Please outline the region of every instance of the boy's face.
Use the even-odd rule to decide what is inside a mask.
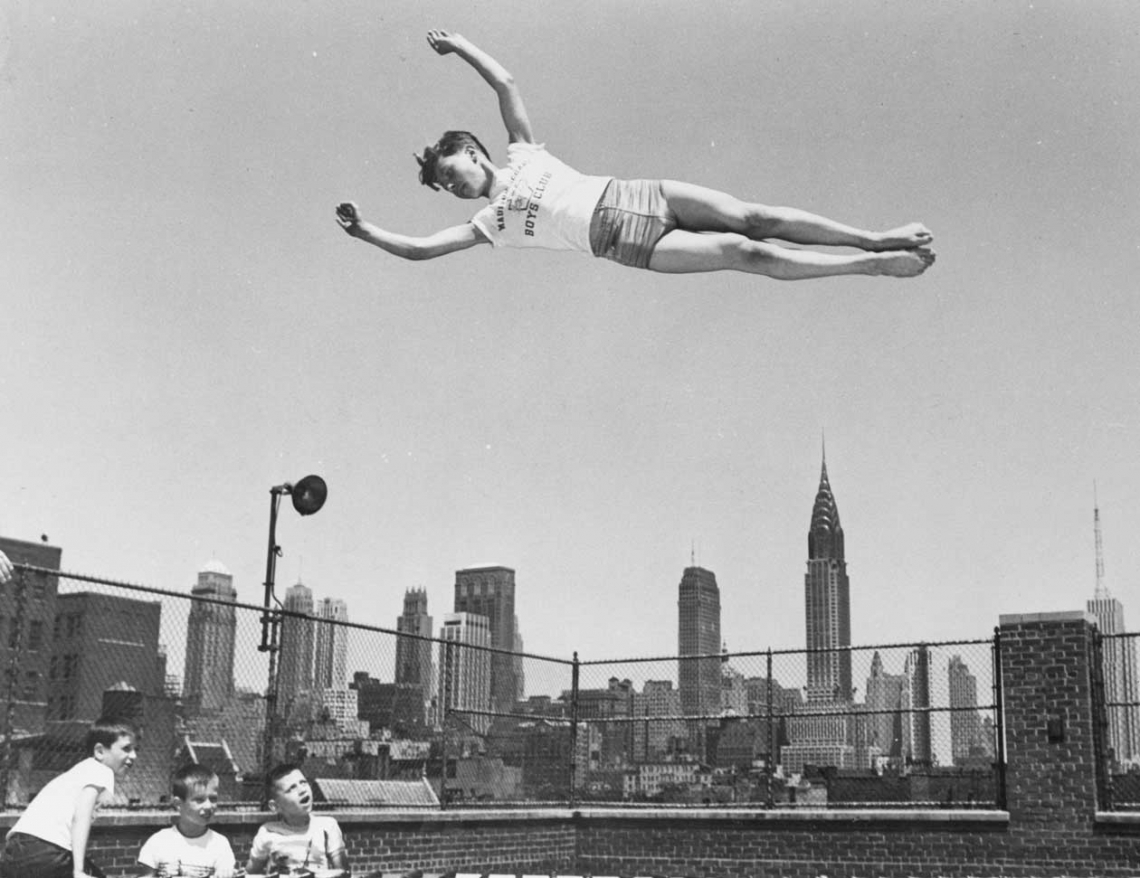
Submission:
[[[94,758],[106,765],[117,775],[121,774],[132,765],[136,757],[136,751],[134,735],[125,734],[120,736],[111,746],[96,744],[94,750]]]
[[[192,787],[188,790],[186,798],[175,797],[179,815],[178,819],[183,829],[204,830],[215,813],[218,801],[218,792],[219,782],[218,777],[213,777],[206,784]]]
[[[300,770],[295,770],[275,781],[274,801],[277,808],[285,819],[306,817],[312,811],[312,794],[308,781]]]
[[[484,196],[490,184],[491,177],[478,161],[478,153],[471,147],[461,151],[438,159],[435,170],[435,181],[441,188],[462,199],[476,199]]]

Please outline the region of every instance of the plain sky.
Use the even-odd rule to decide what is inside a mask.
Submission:
[[[677,584],[691,559],[717,573],[729,649],[803,646],[803,573],[823,440],[846,539],[855,644],[987,637],[1003,613],[1082,609],[1094,589],[1093,481],[1103,518],[1107,582],[1134,627],[1140,615],[1140,353],[1140,187],[1140,4],[1132,2],[515,2],[188,2],[4,0],[0,16],[0,533],[62,546],[64,569],[186,592],[213,558],[233,571],[240,600],[261,603],[270,486],[318,472],[330,486],[326,508],[307,520],[282,511],[278,592],[301,576],[318,597],[343,597],[354,621],[394,628],[406,588],[425,587],[436,623],[450,610],[455,569],[497,563],[517,570],[517,613],[528,650],[587,658],[675,653]],[[416,234],[465,221],[475,207],[418,185],[412,153],[450,127],[474,129],[500,161],[506,142],[492,92],[459,58],[435,56],[424,39],[434,26],[461,32],[502,60],[519,81],[538,139],[584,173],[677,178],[879,229],[918,219],[934,230],[938,264],[919,280],[844,278],[789,284],[746,275],[659,276],[564,252],[474,250],[426,263],[408,263],[347,238],[334,223],[334,205],[350,198],[379,226]]]

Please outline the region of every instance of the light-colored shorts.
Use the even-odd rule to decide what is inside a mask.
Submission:
[[[590,243],[593,254],[631,267],[647,268],[655,246],[663,236],[677,227],[677,222],[667,204],[660,180],[614,180],[608,184],[595,209],[590,225]]]

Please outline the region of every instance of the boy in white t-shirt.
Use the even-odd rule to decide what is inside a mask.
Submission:
[[[580,174],[551,155],[535,139],[520,93],[511,74],[497,61],[462,36],[435,29],[427,34],[430,47],[440,55],[456,54],[474,68],[495,91],[509,142],[507,167],[497,167],[479,140],[468,131],[449,131],[419,157],[421,183],[465,199],[487,198],[491,203],[467,222],[421,238],[393,233],[364,220],[354,202],[345,202],[337,207],[337,221],[348,234],[398,256],[416,260],[429,259],[482,244],[582,251],[626,265],[670,274],[732,270],[790,280],[854,274],[914,277],[934,263],[931,232],[919,222],[880,232],[858,229],[800,209],[746,202],[723,192],[675,180],[624,180]],[[860,253],[832,253],[780,246],[773,239],[800,245],[857,248]]]
[[[90,755],[67,771],[50,780],[28,805],[8,834],[0,864],[0,878],[70,878],[101,877],[103,873],[86,856],[90,831],[97,807],[112,800],[116,777],[128,770],[135,760],[135,727],[124,720],[110,716],[97,719],[87,731],[84,748]]]
[[[312,813],[313,799],[311,788],[305,776],[296,765],[287,763],[276,766],[268,773],[266,784],[279,817],[260,826],[253,841],[247,866],[247,873],[287,874],[293,872],[340,870],[347,873],[349,866],[342,832],[334,817]]]
[[[184,876],[191,878],[233,878],[236,862],[228,839],[207,826],[217,809],[219,778],[209,767],[191,763],[178,769],[173,777],[172,788],[173,801],[179,812],[175,824],[151,835],[140,850],[138,860],[146,869],[143,875]]]

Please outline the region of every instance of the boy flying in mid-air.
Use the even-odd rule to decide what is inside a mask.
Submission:
[[[472,66],[496,92],[509,140],[507,166],[497,167],[479,140],[467,131],[449,131],[418,158],[421,182],[435,190],[442,188],[460,198],[491,200],[468,221],[421,238],[390,232],[364,220],[355,204],[346,201],[337,208],[337,220],[348,234],[406,259],[430,259],[481,244],[583,251],[624,264],[667,274],[735,270],[791,280],[855,274],[913,277],[924,272],[934,261],[931,233],[919,222],[882,232],[863,231],[798,209],[748,203],[716,190],[672,180],[625,180],[580,174],[555,158],[536,142],[521,96],[511,74],[489,55],[458,34],[435,30],[428,33],[428,43],[439,55],[456,54]],[[790,248],[773,243],[772,238],[796,244],[859,248],[863,253],[840,254]]]

